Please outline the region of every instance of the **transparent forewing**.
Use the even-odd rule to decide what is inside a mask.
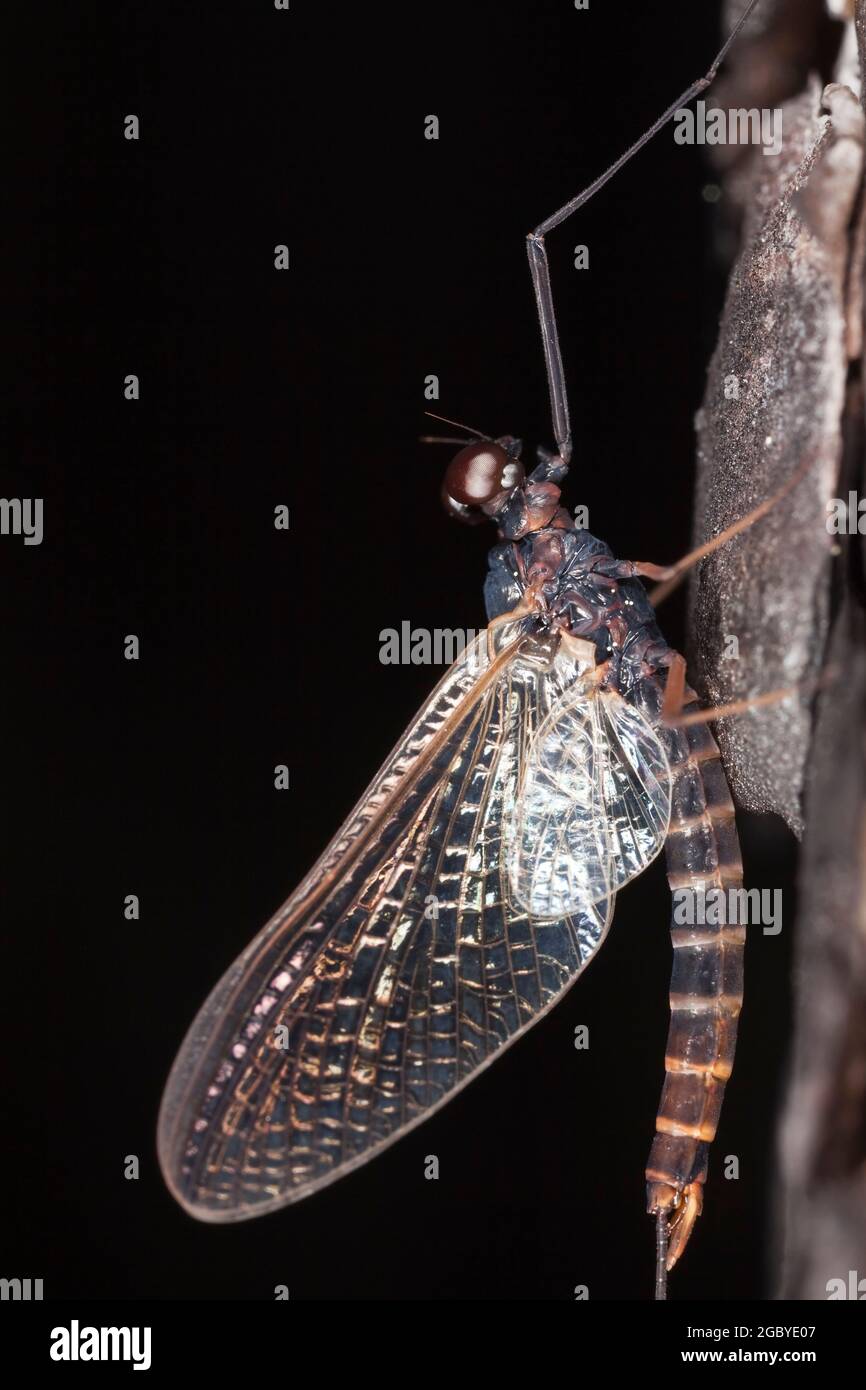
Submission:
[[[574,980],[604,936],[611,908],[607,901],[556,921],[537,923],[509,899],[503,828],[519,784],[521,765],[537,727],[574,677],[533,639],[507,645],[489,668],[482,638],[447,675],[311,874],[216,987],[187,1035],[169,1080],[160,1117],[158,1153],[168,1182],[178,1199],[196,1216],[210,1220],[239,1220],[294,1201],[356,1166],[442,1104],[548,1008]]]
[[[671,784],[669,764],[662,743],[646,717],[614,692],[599,693],[592,684],[577,682],[553,709],[533,741],[512,816],[509,873],[513,898],[535,919],[555,918],[573,912],[586,912],[644,870],[665,843],[670,816]]]

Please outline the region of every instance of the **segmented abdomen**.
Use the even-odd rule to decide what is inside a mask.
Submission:
[[[647,1165],[650,1205],[653,1210],[653,1184],[663,1183],[681,1192],[688,1184],[705,1180],[708,1145],[716,1132],[726,1081],[732,1070],[738,1020],[743,998],[743,954],[746,925],[695,920],[699,915],[728,917],[730,912],[699,912],[711,890],[725,889],[724,904],[732,902],[727,891],[742,887],[743,871],[731,797],[716,743],[706,725],[698,724],[670,732],[672,811],[666,850],[669,882],[675,899],[671,931],[674,954],[671,987],[671,1020],[665,1059],[666,1074],[656,1122],[656,1134]],[[695,911],[684,924],[690,905]]]

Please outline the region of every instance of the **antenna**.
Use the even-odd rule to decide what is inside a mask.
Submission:
[[[486,440],[492,439],[490,435],[455,420],[437,414],[426,410],[425,414],[430,417],[465,430],[481,439]]]

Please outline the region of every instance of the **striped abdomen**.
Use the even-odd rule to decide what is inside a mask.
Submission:
[[[669,732],[672,785],[672,815],[666,848],[669,882],[675,899],[671,932],[674,952],[671,988],[671,1020],[665,1059],[666,1074],[646,1174],[650,1212],[677,1208],[682,1193],[691,1186],[696,1209],[700,1209],[700,1188],[706,1176],[708,1146],[715,1135],[726,1082],[732,1070],[738,1020],[743,998],[743,953],[746,925],[728,920],[742,895],[731,898],[729,891],[741,888],[743,872],[731,797],[715,741],[705,724],[698,724]]]

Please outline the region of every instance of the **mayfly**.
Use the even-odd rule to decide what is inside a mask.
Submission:
[[[731,800],[717,747],[685,681],[684,662],[664,641],[641,579],[672,580],[729,532],[670,569],[618,559],[559,505],[571,454],[571,430],[544,237],[585,203],[685,104],[707,87],[757,1],[752,0],[710,68],[602,176],[528,235],[528,252],[546,361],[556,453],[539,448],[537,466],[526,477],[517,438],[481,436],[461,449],[445,472],[444,495],[449,511],[468,522],[488,518],[499,528],[484,591],[490,625],[448,671],[312,871],[216,986],[193,1023],[171,1071],[160,1113],[158,1147],[166,1182],[186,1211],[207,1222],[239,1221],[283,1207],[351,1172],[435,1112],[560,999],[603,943],[617,893],[666,847],[670,884],[696,893],[741,885],[742,869]],[[732,1062],[742,996],[743,926],[673,927],[674,959],[666,1075],[647,1172],[648,1204],[657,1226],[657,1296],[664,1296],[666,1271],[680,1258],[701,1207],[708,1155]]]

